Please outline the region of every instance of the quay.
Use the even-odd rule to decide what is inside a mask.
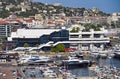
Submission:
[[[96,77],[77,77],[77,79],[99,79]],[[64,79],[61,77],[57,77],[59,78],[27,78],[30,79]]]
[[[12,73],[12,69],[10,68],[4,67],[0,67],[0,79],[16,79],[16,76]]]

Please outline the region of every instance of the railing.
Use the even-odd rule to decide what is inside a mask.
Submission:
[[[107,38],[69,38],[69,40],[76,40],[81,41],[84,40],[82,41],[87,40],[94,41],[101,40],[105,41],[106,40],[110,40],[110,39],[106,37]]]

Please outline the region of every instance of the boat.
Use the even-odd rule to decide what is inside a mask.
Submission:
[[[60,66],[64,66],[68,68],[68,69],[75,68],[87,67],[92,65],[92,62],[89,60],[83,60],[76,57],[71,57],[69,56],[67,60],[63,60],[61,64],[57,65]]]
[[[63,78],[64,79],[77,79],[76,75],[73,75],[70,71],[63,68],[59,68],[59,72],[62,74]]]
[[[114,52],[114,58],[116,58],[120,59],[120,49],[116,49]]]
[[[42,72],[44,77],[47,77],[52,78],[50,77],[55,78],[57,77],[57,74],[54,69],[48,66],[44,67],[41,67],[40,69]]]
[[[73,57],[77,56],[76,55],[76,53],[74,52],[70,52],[70,56]]]
[[[107,54],[105,53],[99,53],[100,58],[107,58]]]
[[[50,77],[48,78],[53,77],[55,77],[53,78],[57,77],[57,75],[53,70],[47,69],[48,70],[44,71],[43,75],[45,76],[43,77]]]
[[[83,54],[80,52],[78,53],[74,52],[70,52],[70,56],[73,57],[83,58]]]
[[[99,58],[100,57],[98,52],[93,52],[89,55],[93,58]]]
[[[18,59],[19,64],[32,64],[39,63],[43,64],[48,62],[52,62],[52,59],[51,58],[46,56],[32,55],[22,55],[19,60]]]
[[[81,58],[83,58],[83,54],[80,52],[81,53],[77,53],[76,56],[76,57]]]

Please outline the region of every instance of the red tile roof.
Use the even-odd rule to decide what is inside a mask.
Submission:
[[[0,20],[0,24],[7,24],[9,22],[2,20]]]
[[[23,20],[29,23],[32,23],[32,19],[27,19],[29,20]]]
[[[19,20],[7,20],[8,23],[21,23],[21,21]]]

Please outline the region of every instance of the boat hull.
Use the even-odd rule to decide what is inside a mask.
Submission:
[[[120,54],[116,53],[114,53],[114,58],[120,59]]]
[[[64,62],[59,65],[61,68],[61,66],[65,67],[69,69],[78,68],[88,67],[92,65],[92,62],[88,62],[76,63],[72,63]]]

